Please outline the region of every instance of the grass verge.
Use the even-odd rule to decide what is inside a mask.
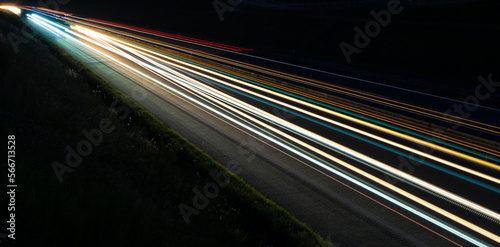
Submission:
[[[23,23],[0,10],[0,104],[2,136],[15,133],[17,161],[16,175],[19,186],[17,193],[17,242],[25,244],[44,244],[52,246],[275,246],[332,246],[317,234],[280,207],[262,195],[165,125],[139,105],[80,63],[75,70],[74,58],[44,38],[37,36],[20,45],[17,53],[13,50],[9,34],[22,35]],[[104,118],[115,128],[109,133],[103,134],[102,142],[92,147],[91,153],[83,158],[80,163],[62,176],[63,181],[59,183],[53,168],[54,160],[64,165],[68,152],[68,147],[76,149],[82,141],[88,139],[82,132],[98,129]],[[191,218],[190,224],[185,224],[178,207],[181,202],[192,206],[193,188],[203,189],[211,181],[210,172],[228,174],[230,182],[199,214]],[[112,110],[110,106],[115,102],[127,112],[126,118],[121,118],[120,111]]]

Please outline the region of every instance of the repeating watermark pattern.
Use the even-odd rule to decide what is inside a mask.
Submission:
[[[34,38],[37,33],[37,31],[28,25],[24,24],[20,35],[14,32],[10,32],[6,35],[15,53],[19,53],[19,48],[21,44],[26,44],[33,38]]]
[[[7,37],[15,53],[19,53],[19,48],[21,44],[27,44],[30,40],[34,38],[38,31],[30,26],[26,24],[24,24],[21,30],[21,34],[13,32],[8,32]],[[37,2],[39,7],[58,11],[60,7],[60,5],[64,5],[70,2],[70,0],[53,0],[43,1],[41,0]]]
[[[230,178],[229,173],[223,171],[217,172],[219,173],[210,172],[209,175],[214,182],[209,182],[205,185],[203,189],[203,193],[196,187],[192,189],[194,195],[192,199],[192,206],[188,205],[184,203],[179,204],[178,208],[186,224],[189,224],[191,221],[190,217],[193,215],[199,215],[201,210],[205,209],[209,204],[209,199],[215,199],[219,194],[220,190],[226,187],[230,182]],[[241,168],[236,161],[232,161],[227,164],[227,169],[237,175],[241,172]]]
[[[369,21],[365,26],[363,30],[357,26],[354,27],[355,35],[353,39],[353,45],[343,41],[339,45],[342,52],[346,60],[349,65],[352,61],[352,56],[355,54],[360,54],[362,50],[367,47],[371,43],[372,39],[376,37],[381,33],[382,29],[388,27],[392,20],[392,16],[395,15],[400,14],[404,9],[399,0],[389,0],[387,4],[387,9],[378,11],[371,10],[370,13],[374,20]]]
[[[64,179],[63,176],[67,173],[69,174],[83,162],[84,158],[90,156],[95,149],[104,141],[105,134],[111,134],[116,128],[110,118],[104,118],[100,120],[98,127],[90,130],[85,129],[81,132],[84,138],[76,144],[75,149],[69,145],[65,146],[66,155],[64,164],[54,160],[51,165],[57,178],[62,183]],[[130,108],[117,99],[110,104],[110,110],[122,121],[126,120],[130,113]],[[144,92],[140,93],[136,90],[134,90],[131,95],[136,102],[142,101],[145,97]]]
[[[216,198],[219,194],[220,190],[226,187],[230,182],[230,178],[228,173],[224,171],[217,173],[210,172],[209,175],[213,182],[208,182],[203,188],[203,193],[196,187],[192,189],[193,195],[192,200],[192,204],[188,205],[184,203],[179,204],[178,208],[186,224],[190,224],[192,215],[199,215],[201,211],[209,205],[210,199]],[[265,144],[249,136],[248,136],[246,141],[239,142],[238,151],[238,155],[240,155],[247,164],[252,162],[256,158],[258,153],[263,152],[265,148]],[[274,115],[283,119],[288,120],[296,118],[296,115],[289,112],[288,108],[282,107],[284,108],[273,108],[271,111]],[[237,160],[232,160],[227,163],[226,167],[228,170],[236,175],[240,175],[242,168]]]
[[[220,0],[214,0],[212,3],[213,6],[221,22],[224,21],[224,13],[228,12],[226,11],[232,12],[236,9],[235,8],[243,2],[243,0],[227,0],[227,3],[225,3]]]
[[[461,121],[450,121],[453,117],[451,116],[458,116],[462,119],[466,119],[470,117],[472,113],[479,108],[481,101],[485,101],[491,97],[492,95],[500,85],[500,81],[493,81],[493,75],[490,73],[487,78],[483,77],[482,75],[478,76],[479,83],[476,87],[473,95],[466,96],[462,102],[463,103],[456,103],[450,108],[443,113],[443,116],[449,123],[454,124],[448,129],[457,130],[461,125]],[[398,157],[399,162],[398,169],[412,175],[416,167],[420,166],[425,160],[422,156],[415,158],[415,154],[411,154],[408,158],[401,156]],[[417,144],[421,151],[430,155],[434,153],[436,150],[419,144]],[[445,130],[440,128],[441,129],[434,129],[431,136],[437,136],[445,134]],[[386,181],[395,184],[399,181],[397,178],[393,178],[386,174],[384,174]]]
[[[103,142],[104,134],[109,134],[115,130],[115,127],[110,119],[104,118],[99,122],[99,127],[88,131],[84,129],[82,133],[86,138],[77,143],[76,148],[72,148],[69,144],[65,148],[66,152],[65,165],[57,161],[53,161],[51,165],[59,181],[59,182],[63,182],[63,175],[66,173],[71,173],[73,169],[79,166],[82,162],[84,157],[89,156],[93,151],[96,148]],[[119,117],[122,120],[126,119],[128,112]]]
[[[192,189],[194,194],[192,200],[192,206],[184,203],[179,204],[178,208],[186,224],[189,224],[191,221],[190,217],[193,215],[199,215],[201,211],[209,205],[210,199],[216,198],[219,194],[221,189],[225,188],[230,182],[230,175],[225,171],[221,171],[217,173],[210,172],[209,175],[213,182],[208,182],[203,188],[203,193],[196,187]],[[250,137],[248,137],[247,141],[242,141],[238,147],[238,153],[246,163],[251,163],[256,157],[256,153],[264,151],[265,145]],[[227,163],[226,167],[228,170],[236,175],[241,174],[242,168],[237,160],[232,160]]]

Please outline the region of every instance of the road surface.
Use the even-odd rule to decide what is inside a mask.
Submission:
[[[474,119],[443,113],[458,101],[361,80],[347,76],[327,73],[254,56],[251,49],[192,39],[114,23],[28,8],[25,15],[30,25],[135,100],[162,121],[222,164],[238,163],[243,170],[238,175],[263,194],[283,207],[323,236],[348,246],[393,246],[397,245],[440,246],[469,245],[487,246],[499,244],[500,205],[497,199],[500,192],[500,150],[494,143],[484,139],[498,140],[500,129],[495,125]],[[442,132],[431,126],[442,123],[460,123],[469,135],[480,135],[483,139],[461,136],[458,132]],[[475,115],[498,114],[498,109],[478,107]]]

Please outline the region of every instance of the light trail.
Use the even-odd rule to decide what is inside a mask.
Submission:
[[[500,134],[500,128],[492,125],[485,125],[485,127],[481,127],[482,123],[468,119],[452,115],[450,115],[443,117],[441,112],[434,111],[402,102],[395,101],[388,98],[383,97],[357,90],[351,88],[336,86],[317,81],[315,81],[301,77],[294,76],[281,72],[237,61],[217,56],[208,53],[200,52],[205,56],[213,58],[222,61],[229,61],[234,64],[239,64],[246,68],[251,68],[263,73],[281,77],[287,79],[329,90],[333,90],[335,92],[379,103],[406,110],[411,112],[420,114],[447,121],[451,121],[455,123],[460,123],[473,128],[481,129],[485,131],[492,131],[492,133]],[[140,40],[161,45],[166,45],[158,42],[132,35],[125,34],[126,36],[130,36]],[[193,52],[193,50],[186,49],[190,52]],[[455,102],[455,100],[447,99],[448,100]],[[101,29],[102,27],[93,26]],[[112,30],[107,30],[110,31],[120,33]],[[83,20],[85,18],[78,18]],[[397,105],[404,105],[401,107]],[[500,110],[494,109],[494,110],[498,111]]]
[[[48,12],[61,15],[66,16],[70,16],[74,15],[72,13],[68,13],[60,11],[44,8],[40,7],[36,7],[36,9],[40,9],[39,10]]]
[[[361,153],[326,138],[300,126],[275,116],[270,113],[207,84],[203,81],[188,75],[194,75],[255,97],[287,108],[321,121],[393,146],[406,151],[423,156],[434,161],[498,184],[500,180],[494,177],[457,164],[436,156],[430,155],[390,140],[334,120],[305,109],[310,108],[389,134],[412,142],[431,146],[436,145],[424,141],[320,106],[229,76],[157,53],[145,48],[138,46],[77,26],[73,28],[82,35],[65,27],[35,15],[29,15],[29,19],[51,32],[68,38],[134,73],[151,81],[168,91],[181,97],[272,143],[379,196],[420,217],[476,245],[486,246],[483,242],[422,211],[418,210],[397,198],[341,171],[335,168],[339,165],[416,203],[500,244],[500,237],[493,233],[387,182],[316,147],[298,138],[304,138],[361,163],[390,174],[440,195],[497,221],[500,221],[499,214],[467,199],[438,187]],[[129,60],[179,88],[175,88],[142,72],[135,69],[67,34],[83,39]],[[454,150],[445,150],[444,152],[498,170],[498,165],[462,154],[458,156]],[[337,165],[323,162],[316,155],[327,159]],[[302,107],[296,106],[285,101],[296,103]],[[285,131],[272,126],[282,127]],[[316,153],[310,156],[309,151]],[[189,95],[179,90],[185,90]],[[282,99],[278,100],[269,95]]]
[[[9,11],[19,16],[21,15],[21,10],[20,8],[16,6],[4,5],[0,5],[0,9],[4,9]]]
[[[298,100],[292,97],[285,96],[264,88],[227,76],[215,72],[204,68],[197,68],[205,73],[201,73],[185,67],[179,69],[204,77],[208,79],[233,88],[239,91],[253,95],[266,101],[271,102],[310,116],[323,121],[363,135],[388,144],[424,157],[441,163],[454,168],[482,178],[495,183],[500,184],[500,179],[476,171],[445,160],[418,150],[411,148],[361,130],[341,123],[283,102],[271,98],[236,85],[207,75],[208,73],[254,89],[304,105],[309,107],[314,108],[333,115],[336,115],[348,120],[377,129],[378,127],[354,118],[317,106],[313,104]],[[123,41],[106,36],[82,27],[77,26],[77,29],[84,30],[87,34],[104,38],[110,42],[115,42],[133,47],[136,50],[128,50],[133,53],[142,54],[151,58],[158,59],[163,62],[172,66],[179,66],[173,63],[173,59],[167,56],[160,54],[151,55],[144,53],[150,51],[144,48],[127,43]],[[174,61],[177,63],[194,69],[197,66],[181,61]],[[491,167],[500,168],[492,163],[480,161],[479,163]],[[387,133],[396,135],[396,132],[384,129],[378,129]],[[417,139],[404,135],[405,139],[416,142]],[[467,159],[477,161],[472,156]],[[157,57],[168,59],[169,61],[163,60]],[[426,143],[428,146],[433,144]],[[455,152],[451,150],[447,152]]]
[[[186,42],[193,43],[210,47],[214,47],[238,52],[245,51],[252,51],[252,49],[248,49],[234,46],[217,43],[188,37],[163,32],[127,25],[101,20],[89,18],[84,18],[84,20],[115,27],[131,30],[138,32],[143,32],[141,33],[156,35],[172,39],[181,40]],[[73,18],[79,18],[78,16]]]
[[[245,68],[252,68],[257,69],[263,72],[263,73],[270,74],[275,76],[283,73],[281,72],[260,67],[236,61],[223,58],[206,53],[200,52],[205,56],[214,58],[220,61],[230,61],[234,64],[244,64]],[[440,118],[444,120],[448,120],[452,121],[476,128],[476,127],[481,129],[481,127],[474,126],[466,122],[472,121],[472,120],[460,118],[456,116],[451,116],[451,115],[445,118],[441,117],[442,114],[439,112],[433,112],[438,115],[433,115],[433,117]],[[317,83],[323,83],[318,81],[313,81],[313,83],[310,83],[311,80],[304,78],[290,75],[289,73],[279,77],[281,77],[307,84],[312,84],[316,83],[319,87],[332,86],[331,84],[326,85],[318,85]],[[390,87],[396,88],[400,90],[409,91],[402,88],[380,84],[380,83],[373,82],[356,78],[353,78],[342,75],[332,73],[328,72],[320,71],[320,72],[329,74],[333,74],[336,76],[362,81],[367,83]],[[140,40],[161,45],[166,45],[155,41],[151,40],[128,34],[129,35],[121,33],[124,35],[133,37]],[[410,91],[421,94],[439,98],[443,98],[450,101],[455,102],[460,102],[455,100],[449,99],[443,97],[431,95],[411,90]],[[150,32],[138,30],[131,28],[127,29],[132,30],[150,34],[155,34],[156,31],[152,30],[148,30],[154,32]],[[337,91],[346,94],[351,94],[350,91],[357,91],[348,88],[344,88],[344,91]],[[88,21],[92,21],[99,24],[99,21],[91,20],[74,16],[72,20],[75,18]],[[489,125],[487,126],[500,130],[500,128],[495,126]],[[359,93],[364,94],[368,94],[365,92],[358,91]],[[106,21],[101,21],[101,24],[105,24]],[[388,103],[387,105],[395,106],[395,105]],[[316,69],[306,68],[305,69],[315,70]],[[403,102],[396,102],[402,104],[406,104]],[[113,32],[120,33],[116,31],[108,30]],[[371,97],[377,97],[379,96],[373,95]],[[280,61],[269,60],[271,61],[278,62]],[[420,108],[417,106],[410,106],[413,107]],[[481,124],[483,123],[475,122],[477,124]],[[108,26],[112,26],[111,24],[107,24]],[[193,53],[193,50],[188,51]],[[270,59],[260,58],[266,60]],[[419,109],[428,110],[423,108]],[[118,27],[123,24],[119,24]],[[376,102],[381,102],[379,101],[373,101]],[[448,119],[450,117],[453,119]],[[493,110],[499,111],[495,109]],[[366,97],[363,98],[367,99]]]
[[[443,142],[435,138],[434,139],[428,139],[432,141],[436,141],[440,144],[432,144],[431,142],[422,140],[417,141],[416,143],[438,151],[447,153],[453,156],[461,157],[462,158],[482,165],[490,168],[496,170],[500,171],[500,166],[494,164],[486,160],[485,161],[470,155],[460,153],[462,152],[451,150],[456,149],[477,155],[477,152],[472,152],[467,149],[462,148],[464,147],[451,146],[452,149],[440,146],[443,145],[450,145],[446,142]],[[498,155],[500,151],[487,149],[486,150],[489,154]],[[414,138],[410,135],[405,135],[403,136],[408,137],[407,140],[414,142],[418,138]],[[497,162],[500,162],[500,159],[492,157],[483,157],[482,158],[490,159]],[[386,123],[376,122],[375,121],[374,125],[369,125],[370,128],[375,125],[380,124],[387,125]],[[474,148],[477,145],[466,143],[465,146]],[[318,103],[308,100],[312,104],[316,104]],[[469,121],[466,119],[458,119],[461,121]],[[135,38],[145,40],[141,38],[133,36]],[[397,132],[389,132],[391,135]],[[398,130],[402,130],[399,127]],[[330,114],[331,112],[326,111]],[[423,136],[427,139],[428,137]],[[404,102],[400,104],[405,104]],[[430,134],[435,134],[431,132]],[[423,135],[418,135],[421,137]]]
[[[404,178],[409,181],[412,181],[421,186],[437,193],[461,204],[500,221],[500,217],[497,213],[482,207],[465,199],[455,195],[408,175],[357,152],[349,149],[339,144],[330,141],[309,131],[305,130],[298,126],[292,124],[288,124],[287,129],[298,130],[302,134],[310,137],[312,136],[314,140],[319,140],[323,143],[327,144],[337,150],[341,150],[341,153],[349,153],[356,158],[361,159],[379,167],[382,167],[392,173]],[[206,100],[211,100],[215,97],[225,101],[232,101],[231,104],[240,108],[244,106],[244,108],[253,110],[254,115],[261,116],[265,116],[275,122],[279,122],[283,125],[287,125],[278,118],[273,116],[266,112],[228,95],[216,91],[202,84],[191,87],[187,87],[181,84],[186,83],[193,85],[194,80],[188,80],[182,79],[182,75],[168,68],[150,60],[149,62],[155,65],[156,67],[142,63],[142,65],[163,75],[167,79],[180,82],[179,86],[183,86],[192,92],[206,98]],[[88,30],[86,33],[104,37]],[[198,73],[189,69],[184,68],[182,69],[194,73]],[[204,94],[200,93],[203,91],[210,94],[208,97]],[[161,69],[169,72],[165,74]],[[212,80],[216,80],[218,79],[207,77]],[[172,74],[178,75],[174,78]],[[218,80],[221,84],[225,82]],[[267,130],[271,128],[266,125]],[[279,133],[276,129],[273,132]],[[245,89],[240,88],[240,90],[245,91]],[[77,27],[77,29],[86,29]],[[290,108],[294,106],[286,106]],[[272,99],[268,99],[267,100],[272,101]]]

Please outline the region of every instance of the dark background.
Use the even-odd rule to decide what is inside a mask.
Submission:
[[[90,17],[142,27],[254,49],[254,54],[334,72],[341,73],[427,92],[460,100],[471,94],[478,83],[477,76],[493,73],[493,78],[500,78],[500,29],[500,3],[496,1],[475,1],[471,3],[438,5],[419,7],[412,5],[405,5],[406,1],[400,1],[404,8],[401,14],[392,16],[392,22],[381,31],[361,53],[352,55],[352,63],[347,63],[339,47],[340,42],[352,44],[355,33],[353,28],[357,26],[362,29],[374,18],[369,14],[371,10],[379,11],[387,8],[384,3],[360,8],[337,9],[319,8],[273,9],[253,7],[242,3],[236,6],[234,11],[224,12],[224,21],[220,20],[211,0],[171,1],[127,1],[61,0],[61,4],[53,7],[85,17]],[[495,97],[490,101],[483,104],[493,106],[499,103]],[[21,1],[20,4],[37,5],[38,1]],[[40,1],[44,5],[50,1]]]

